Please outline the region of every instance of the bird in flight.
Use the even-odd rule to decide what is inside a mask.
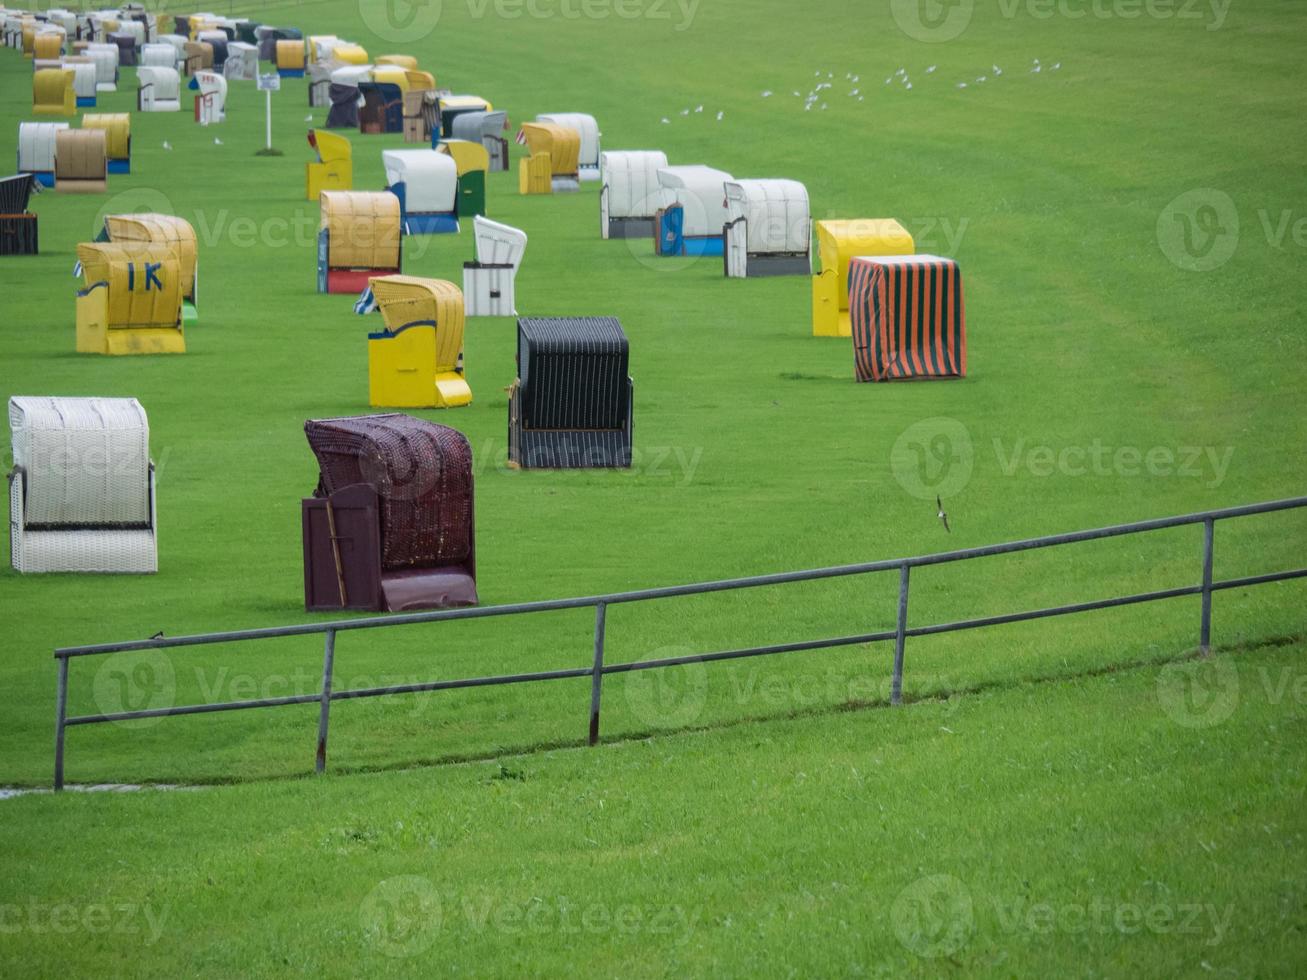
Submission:
[[[937,495],[937,516],[942,523],[946,532],[951,532],[948,519],[948,516],[943,507],[941,499]]]

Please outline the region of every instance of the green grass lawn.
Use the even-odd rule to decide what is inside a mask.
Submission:
[[[446,0],[433,33],[391,42],[380,2],[245,6],[250,16],[416,56],[443,86],[488,97],[516,123],[553,110],[594,113],[608,149],[664,148],[673,163],[707,163],[742,177],[791,177],[807,184],[815,217],[898,217],[925,251],[956,257],[966,278],[970,377],[946,384],[854,385],[849,341],[812,338],[806,279],[724,280],[719,260],[653,260],[650,244],[599,240],[597,184],[565,197],[518,197],[515,173],[489,175],[489,214],[531,235],[516,291],[523,314],[619,315],[631,341],[637,464],[631,472],[512,472],[504,465],[515,326],[511,318],[469,321],[465,348],[471,408],[418,414],[465,432],[477,460],[478,584],[483,604],[526,601],[893,557],[1301,494],[1305,485],[1303,158],[1304,11],[1296,4],[1250,0],[1201,17],[1041,16],[1044,6],[980,1],[960,37],[934,44],[906,35],[886,4],[720,0],[638,7],[643,16],[512,16],[513,5]],[[1108,974],[1302,971],[1302,704],[1289,695],[1244,698],[1231,722],[1194,734],[1162,710],[1156,673],[1197,643],[1196,599],[909,642],[905,711],[838,711],[888,699],[887,645],[611,678],[604,694],[605,749],[586,753],[587,680],[341,703],[332,711],[331,778],[310,782],[316,713],[308,707],[75,729],[68,736],[69,782],[244,783],[192,793],[2,800],[0,907],[114,901],[168,909],[164,934],[145,950],[112,932],[0,931],[7,972],[52,973],[72,949],[82,972],[367,972],[423,966],[467,973],[809,973],[1085,970]],[[133,174],[113,177],[106,196],[39,195],[42,255],[0,261],[0,394],[132,395],[148,410],[159,477],[160,573],[151,577],[21,576],[0,568],[0,785],[45,786],[51,778],[56,646],[303,621],[299,502],[317,481],[303,420],[367,412],[366,329],[349,298],[313,292],[317,204],[303,199],[309,109],[302,80],[274,95],[275,157],[261,157],[264,100],[251,83],[232,83],[226,124],[201,129],[188,114],[133,114]],[[181,357],[103,358],[73,353],[74,253],[110,213],[148,206],[186,216],[200,235],[200,318]],[[923,624],[1197,582],[1201,532],[1189,528],[914,573],[911,622]],[[873,631],[895,622],[894,575],[615,607],[608,616],[610,662]],[[335,659],[337,688],[588,665],[591,612],[342,634]],[[177,703],[309,692],[319,684],[321,644],[310,638],[174,651],[155,661]],[[1301,581],[1219,594],[1213,629],[1240,671],[1298,671],[1305,595]],[[462,899],[511,910],[533,902],[700,911],[689,937],[548,928],[545,941],[467,925]],[[1011,902],[1085,903],[1234,906],[1218,945],[1178,932],[1012,928]],[[446,924],[416,959],[388,957],[368,897],[381,881],[412,873],[437,893]],[[1246,519],[1217,529],[1217,577],[1301,566],[1307,514]],[[945,873],[944,908],[968,897],[975,919],[965,945],[897,943],[890,913],[905,886]],[[474,248],[468,233],[408,240],[404,271],[457,281]],[[30,64],[0,50],[0,155],[11,153],[30,108]],[[1222,220],[1214,268],[1189,270],[1176,213],[1196,201]],[[74,663],[69,712],[112,710],[112,660]],[[400,138],[353,135],[356,189],[383,187],[380,151]],[[919,474],[907,444],[949,436],[955,465]],[[136,82],[128,68],[96,112],[132,109]],[[939,909],[931,879],[899,907]],[[934,491],[946,497],[953,533],[935,520]]]
[[[1132,670],[1077,681],[1026,685],[892,711],[824,712],[796,719],[431,770],[251,784],[192,792],[34,796],[5,801],[0,841],[7,862],[0,967],[7,975],[81,974],[603,976],[902,975],[1300,976],[1307,911],[1303,848],[1301,743],[1307,724],[1300,645],[1219,655],[1209,664]],[[1219,692],[1212,713],[1185,714],[1160,694],[1177,681]]]

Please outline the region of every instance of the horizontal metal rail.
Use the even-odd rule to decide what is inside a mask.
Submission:
[[[1307,567],[1218,581],[1213,580],[1214,528],[1216,521],[1307,507],[1307,496],[1289,499],[913,557],[601,595],[454,610],[352,619],[61,648],[54,652],[59,668],[56,729],[55,789],[62,788],[66,727],[109,722],[315,703],[321,704],[316,771],[325,770],[329,709],[331,702],[385,696],[591,677],[590,744],[598,743],[603,676],[644,670],[895,641],[891,701],[901,704],[905,639],[982,628],[1197,595],[1201,596],[1200,648],[1210,647],[1211,596],[1214,592],[1307,577]],[[907,625],[910,569],[1197,524],[1204,526],[1203,580],[1200,584],[917,627]],[[898,622],[893,630],[614,664],[604,663],[606,608],[610,605],[892,571],[900,571]],[[463,679],[444,680],[339,691],[332,689],[336,635],[344,631],[587,608],[596,608],[593,666]],[[66,713],[69,659],[129,651],[257,640],[325,633],[323,683],[318,693],[250,700],[174,706],[70,717]]]
[[[136,650],[230,642],[452,620],[482,618],[589,607],[759,587],[892,570],[960,561],[1163,529],[1307,506],[1307,496],[1277,501],[1036,538],[934,554],[840,566],[574,598],[387,616],[375,616],[283,626],[60,648],[53,653],[57,657],[70,657]]]

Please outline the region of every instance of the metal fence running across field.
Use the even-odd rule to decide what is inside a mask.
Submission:
[[[62,648],[55,651],[58,674],[54,788],[63,788],[66,729],[70,727],[154,717],[252,709],[317,702],[320,706],[315,771],[325,771],[330,707],[334,701],[412,693],[590,677],[589,743],[598,743],[603,679],[612,674],[887,641],[894,641],[891,703],[901,704],[906,639],[1190,596],[1201,595],[1199,646],[1210,649],[1212,595],[1216,591],[1307,577],[1307,567],[1219,581],[1213,581],[1214,528],[1218,521],[1307,507],[1307,497],[1294,498],[915,557],[585,597],[485,607],[373,617]],[[1202,524],[1201,581],[1195,585],[912,628],[908,624],[910,573],[911,569],[1178,527]],[[605,617],[611,605],[873,573],[898,571],[899,593],[896,629],[848,636],[614,664],[605,663]],[[444,621],[520,615],[587,607],[595,608],[592,666],[586,667],[338,691],[332,685],[338,633]],[[196,704],[67,717],[69,661],[80,657],[221,643],[254,641],[309,634],[324,635],[322,686],[318,693],[251,700]]]

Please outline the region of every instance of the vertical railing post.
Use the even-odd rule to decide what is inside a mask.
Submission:
[[[328,629],[325,635],[323,670],[315,772],[321,775],[325,770],[329,720],[334,664],[334,652],[336,633],[335,629]]]
[[[54,791],[62,791],[64,783],[64,754],[67,707],[68,657],[58,657],[58,671],[54,775]]]
[[[900,581],[895,650],[892,684],[891,701],[893,705],[901,705],[905,644],[907,621],[910,566],[905,562],[900,568]]]
[[[1204,522],[1204,541],[1201,604],[1200,639],[1200,650],[1203,655],[1210,654],[1211,636],[1211,613],[1213,570],[1214,530],[1215,520],[1209,516]]]
[[[602,689],[606,619],[606,603],[598,602],[596,608],[591,698],[589,732],[589,746],[598,745],[600,726],[600,713]]]

